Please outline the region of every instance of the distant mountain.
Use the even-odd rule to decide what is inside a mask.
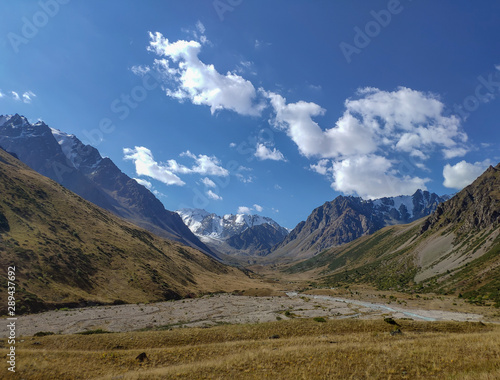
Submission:
[[[199,251],[176,242],[158,237],[87,201],[50,179],[37,173],[0,148],[0,266],[6,270],[0,272],[0,297],[7,300],[7,267],[16,266],[16,314],[66,306],[72,307],[96,304],[150,302],[165,300],[218,291],[232,291],[258,285],[242,271],[227,266]],[[6,312],[7,302],[0,305],[0,315]]]
[[[362,236],[371,234],[388,225],[408,223],[428,215],[435,210],[438,204],[449,198],[425,191],[418,190],[411,196],[402,196],[372,200],[364,200],[360,197],[344,196],[339,196],[332,201],[326,203],[315,209],[305,221],[300,222],[280,244],[273,248],[270,259],[285,258],[292,260],[310,257],[328,248],[350,242]]]
[[[268,253],[270,248],[282,241],[288,235],[288,230],[280,225],[272,219],[258,215],[232,214],[221,216],[199,209],[182,209],[176,211],[181,217],[184,222],[191,230],[194,234],[200,238],[203,242],[217,250],[230,255],[264,255]]]
[[[319,281],[330,286],[345,283],[368,283],[382,289],[460,293],[471,302],[481,304],[495,303],[500,308],[500,163],[495,167],[491,167],[471,184],[447,201],[439,204],[434,212],[427,217],[406,225],[391,226],[342,246],[332,248],[314,257],[295,265],[288,270],[292,272],[306,272],[314,268],[316,274],[319,268],[323,276]]]
[[[31,125],[25,117],[17,115],[0,116],[0,145],[6,150],[16,154],[19,159],[38,172],[52,179],[91,202],[160,236],[175,240],[199,249],[214,256],[216,255],[192,233],[184,224],[178,214],[167,210],[159,200],[147,189],[120,171],[118,167],[108,158],[103,158],[95,147],[85,145],[75,136],[51,128],[41,121]]]

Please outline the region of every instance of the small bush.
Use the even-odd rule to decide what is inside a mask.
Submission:
[[[326,322],[325,318],[321,317],[316,317],[312,319],[314,320],[314,321],[323,323]]]
[[[93,330],[88,330],[81,332],[77,333],[77,334],[82,335],[87,335],[100,334],[104,334],[111,333],[111,332],[101,329],[97,329]]]
[[[56,333],[52,332],[45,331],[41,331],[34,334],[35,337],[41,337],[50,335],[54,335]]]

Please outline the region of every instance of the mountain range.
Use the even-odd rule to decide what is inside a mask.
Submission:
[[[5,270],[0,273],[0,298],[7,299],[7,268],[15,265],[16,301],[16,315],[65,306],[70,307],[99,304],[149,302],[174,299],[219,291],[230,291],[258,286],[258,281],[252,279],[243,271],[225,265],[198,250],[174,241],[158,237],[146,230],[138,227],[91,203],[50,179],[37,173],[1,148],[0,151],[0,264]],[[5,313],[7,302],[0,304],[0,314]]]
[[[92,303],[137,302],[174,298],[253,283],[246,273],[226,266],[219,261],[234,263],[285,264],[288,272],[304,274],[328,286],[356,283],[369,283],[381,289],[412,291],[461,292],[473,302],[479,303],[491,300],[500,306],[500,165],[490,168],[475,181],[451,198],[420,190],[411,195],[369,200],[351,196],[339,196],[317,208],[290,232],[269,217],[241,214],[219,216],[201,209],[183,209],[172,213],[146,188],[120,171],[109,158],[103,158],[95,148],[84,144],[75,136],[50,128],[43,121],[31,124],[24,117],[17,115],[0,117],[0,264],[19,263],[19,301],[27,312],[63,305],[79,305]],[[5,285],[5,276],[0,274],[0,282]]]
[[[272,247],[281,242],[288,235],[288,230],[280,225],[271,218],[258,215],[234,214],[228,214],[221,216],[199,209],[182,209],[177,211],[184,222],[197,237],[214,250],[230,255],[244,255],[261,256],[269,253]]]
[[[24,116],[17,115],[0,115],[0,146],[13,153],[23,162],[39,173],[50,178],[91,202],[160,236],[175,240],[201,250],[215,257],[217,256],[187,228],[177,213],[166,210],[162,203],[146,188],[125,174],[107,157],[103,158],[95,147],[82,143],[77,137],[51,128],[42,121],[32,124]]]
[[[311,270],[321,273],[318,280],[331,287],[344,283],[369,283],[381,289],[389,289],[415,292],[430,291],[445,293],[457,293],[475,303],[493,302],[500,307],[500,163],[495,167],[491,166],[471,184],[450,199],[438,205],[435,211],[427,217],[405,225],[389,226],[371,235],[362,237],[350,243],[329,249],[312,258],[291,266],[288,270],[292,272],[307,272]]]
[[[384,198],[373,200],[364,200],[360,197],[346,196],[339,196],[332,201],[326,203],[312,211],[307,220],[299,223],[288,235],[283,241],[274,248],[268,258],[273,260],[284,259],[288,261],[311,257],[326,249],[353,241],[362,236],[372,234],[384,227],[389,225],[409,223],[432,213],[440,203],[448,199],[448,196],[441,197],[436,194],[427,191],[417,190],[413,195]]]

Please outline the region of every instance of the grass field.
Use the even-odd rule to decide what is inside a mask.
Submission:
[[[397,321],[401,326],[402,334],[391,334],[395,327],[381,320],[362,321],[358,320],[329,320],[323,322],[312,319],[297,319],[250,325],[222,325],[210,328],[184,328],[135,332],[80,335],[54,335],[23,338],[17,345],[17,373],[7,373],[6,363],[0,367],[0,379],[227,379],[473,379],[500,379],[500,326],[478,323]],[[6,342],[4,338],[0,345],[2,358],[7,354]],[[141,362],[137,358],[142,352],[148,357]]]

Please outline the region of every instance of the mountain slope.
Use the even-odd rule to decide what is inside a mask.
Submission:
[[[211,291],[230,291],[256,285],[241,271],[224,265],[197,250],[172,241],[160,238],[92,204],[46,177],[40,175],[0,148],[0,265],[4,268],[16,266],[16,296],[18,313],[56,307],[118,302],[144,302],[171,299]],[[0,298],[6,299],[7,270],[0,272]],[[5,312],[5,302],[0,310]]]
[[[272,247],[282,241],[288,233],[287,229],[281,226],[271,218],[258,215],[234,214],[227,214],[222,217],[204,210],[198,209],[183,209],[175,211],[181,216],[184,223],[189,227],[192,232],[204,242],[215,250],[227,254],[235,256],[248,255],[266,255]]]
[[[19,159],[38,172],[52,179],[91,202],[156,234],[194,247],[215,256],[213,252],[196,237],[184,224],[176,213],[166,210],[162,203],[147,189],[120,171],[110,159],[101,157],[97,149],[83,143],[73,135],[68,135],[63,132],[49,128],[43,121],[31,125],[24,117],[17,115],[11,116],[0,116],[0,146],[17,155]]]
[[[299,223],[279,245],[273,248],[270,258],[278,259],[282,258],[293,260],[310,257],[328,248],[344,244],[354,240],[362,236],[371,234],[386,226],[411,222],[429,214],[436,209],[437,205],[446,199],[429,192],[418,190],[411,196],[403,196],[373,200],[364,200],[358,197],[347,196],[339,196],[332,201],[324,204],[313,211],[305,222]]]
[[[491,167],[470,185],[449,200],[439,205],[433,214],[410,224],[387,227],[370,236],[366,236],[343,246],[330,249],[310,259],[291,267],[288,271],[297,272],[320,270],[322,281],[331,285],[341,283],[371,283],[382,289],[449,292],[463,293],[471,302],[482,303],[491,301],[500,304],[500,164],[495,167]]]

